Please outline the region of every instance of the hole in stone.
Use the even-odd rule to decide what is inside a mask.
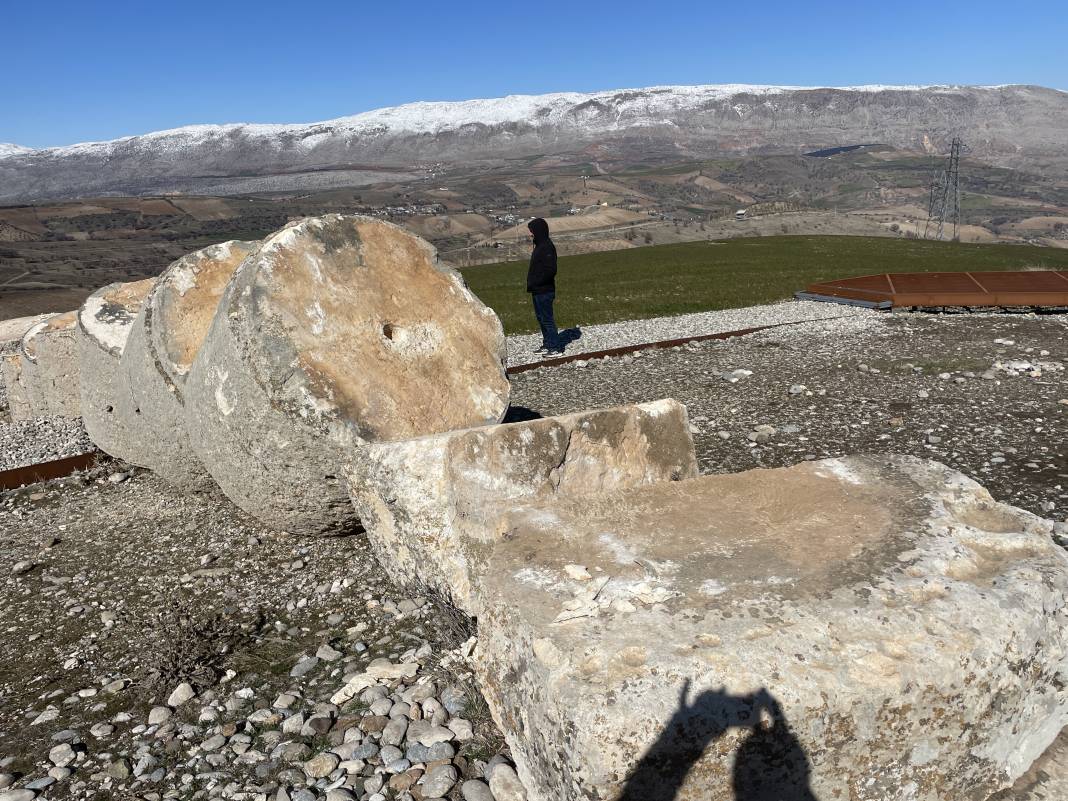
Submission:
[[[385,323],[382,327],[382,334],[388,339],[392,341],[394,329],[391,323]]]
[[[110,414],[111,413],[113,412],[113,407],[109,405],[109,406],[106,407],[105,411]]]

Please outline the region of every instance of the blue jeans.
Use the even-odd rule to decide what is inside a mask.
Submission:
[[[554,318],[553,309],[553,304],[555,297],[555,291],[533,294],[532,298],[535,315],[540,327],[543,339],[543,347],[552,350],[562,350],[562,345]]]

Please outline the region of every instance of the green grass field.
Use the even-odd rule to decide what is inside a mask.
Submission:
[[[820,236],[784,236],[664,245],[560,258],[557,286],[556,317],[560,328],[754,305],[792,297],[793,293],[816,281],[886,272],[968,271],[1036,269],[1068,269],[1068,249],[998,244],[988,245],[870,237]],[[526,265],[525,261],[467,267],[461,271],[472,290],[498,313],[508,334],[533,332],[537,327],[525,287]]]

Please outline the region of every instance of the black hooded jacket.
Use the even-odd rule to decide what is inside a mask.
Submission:
[[[549,235],[548,223],[543,218],[535,218],[528,223],[528,228],[534,236],[534,247],[531,255],[527,278],[527,292],[534,294],[541,294],[555,291],[555,278],[557,271],[557,253],[554,245]]]

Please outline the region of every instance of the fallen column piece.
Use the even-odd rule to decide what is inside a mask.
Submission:
[[[59,406],[61,411],[52,411],[49,407],[49,395],[34,390],[33,380],[41,371],[35,370],[35,358],[27,355],[27,341],[30,341],[29,350],[33,355],[36,349],[34,342],[35,335],[48,327],[51,321],[61,318],[73,318],[73,313],[69,315],[41,314],[0,321],[0,367],[7,396],[7,407],[13,420],[27,420],[52,414],[64,414],[68,417],[78,417],[78,389],[77,366],[72,350],[67,349],[67,360],[59,372],[66,375],[59,383],[58,391],[64,396],[52,405]],[[73,331],[67,335],[68,344],[73,344]],[[52,329],[63,328],[52,323]]]
[[[131,443],[129,461],[150,469],[172,484],[188,491],[202,490],[214,484],[189,444],[184,407],[184,389],[188,373],[210,326],[223,291],[238,265],[259,243],[229,241],[188,254],[170,265],[157,280],[133,323],[121,357],[121,379],[129,388],[132,404],[117,408],[117,413],[131,415],[139,419],[124,421],[127,427],[138,427],[140,418],[146,421],[150,435]]]
[[[645,486],[583,497],[555,497],[512,509],[473,589],[479,633],[474,665],[495,718],[503,729],[531,801],[598,799],[714,801],[743,798],[979,799],[1011,784],[1054,739],[1068,720],[1068,700],[1063,691],[1068,665],[1068,556],[1052,539],[1055,524],[993,500],[978,484],[941,465],[905,456],[832,460]]]
[[[346,456],[367,442],[402,439],[500,421],[508,407],[509,385],[504,370],[505,341],[499,318],[467,289],[458,273],[439,262],[436,251],[425,241],[389,223],[368,217],[332,215],[302,221],[271,235],[237,270],[187,378],[185,404],[191,446],[217,483],[238,506],[274,528],[304,535],[344,533],[358,522],[340,468]]]
[[[21,362],[21,381],[24,388],[32,417],[59,416],[76,418],[81,415],[79,380],[79,366],[76,343],[76,312],[72,311],[52,316],[32,326],[22,337],[19,347]]]
[[[23,336],[30,328],[39,323],[45,322],[55,314],[49,313],[8,319],[0,321],[0,351],[4,351],[5,349],[20,342]]]
[[[494,545],[509,532],[499,524],[514,505],[609,492],[629,487],[696,477],[697,464],[685,406],[667,398],[655,402],[450,432],[407,441],[366,445],[354,452],[346,469],[354,504],[377,557],[393,580],[402,585],[414,584],[440,592],[471,615],[476,612],[478,587]]]
[[[29,399],[28,391],[23,378],[23,360],[20,352],[16,351],[0,354],[0,367],[7,397],[8,409],[12,421],[19,421],[32,419],[34,415]]]
[[[135,282],[110,284],[91,294],[77,313],[77,350],[80,374],[79,379],[82,415],[86,431],[95,445],[113,457],[132,462],[140,450],[139,442],[152,435],[149,426],[140,416],[120,372],[120,360],[133,323],[146,296],[152,287],[154,278]]]

